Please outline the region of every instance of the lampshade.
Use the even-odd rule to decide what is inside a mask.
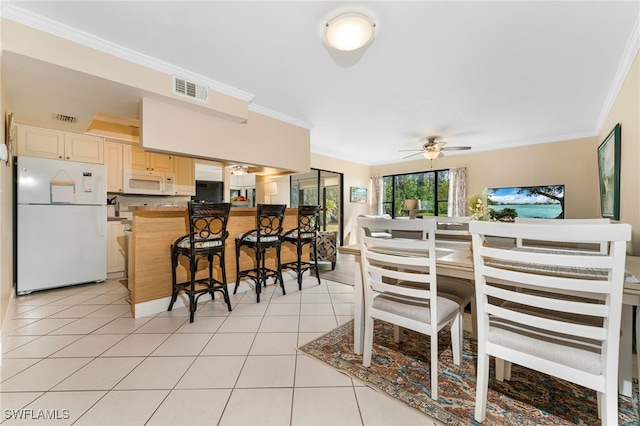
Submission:
[[[277,195],[277,183],[275,182],[266,182],[264,185],[264,190],[265,194],[273,195]]]
[[[440,155],[440,151],[436,150],[426,150],[423,152],[423,156],[427,159],[432,160],[436,158]]]
[[[404,200],[403,209],[411,211],[412,210],[419,210],[420,208],[420,200],[414,199],[406,199],[408,200]]]
[[[327,23],[325,29],[325,39],[328,44],[337,50],[346,51],[351,51],[361,48],[372,40],[374,35],[375,23],[365,16],[357,13],[348,13],[337,16]]]

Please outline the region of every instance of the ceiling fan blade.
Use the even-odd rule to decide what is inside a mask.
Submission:
[[[411,154],[402,158],[403,159],[409,158],[414,156],[422,154],[422,150],[419,150],[421,151],[413,154]]]
[[[452,151],[469,150],[472,148],[469,146],[457,146],[455,147],[441,147],[441,150]]]
[[[420,149],[402,149],[397,151],[401,152],[421,152],[424,150]]]

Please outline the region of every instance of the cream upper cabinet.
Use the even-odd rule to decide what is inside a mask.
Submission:
[[[104,157],[106,169],[107,188],[107,192],[114,192],[121,193],[123,190],[123,145],[124,144],[106,141],[104,145]]]
[[[175,195],[184,195],[191,196],[195,195],[195,161],[191,158],[176,156],[174,158],[174,166],[175,180],[174,185],[175,191]]]
[[[161,172],[174,172],[174,156],[170,155],[155,153],[148,153],[149,159],[150,170]]]
[[[64,159],[64,132],[19,125],[17,128],[17,155],[22,156],[41,157],[55,159]]]
[[[148,166],[147,153],[143,150],[139,148],[129,145],[125,145],[123,153],[123,164],[124,168],[132,169],[137,170],[149,170]]]
[[[126,145],[124,147],[123,158],[124,168],[128,168],[136,170],[146,170],[162,172],[174,172],[174,157],[175,156],[157,153],[147,152],[142,149],[135,146]]]
[[[17,126],[18,140],[18,148],[17,155],[93,163],[104,164],[103,151],[103,138],[94,136],[69,133],[58,131],[27,126]]]
[[[65,133],[64,137],[65,155],[65,160],[93,163],[104,164],[104,159],[103,155],[104,151],[103,146],[104,143],[103,138],[95,136]]]

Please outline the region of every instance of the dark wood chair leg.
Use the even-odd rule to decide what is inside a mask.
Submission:
[[[238,288],[240,283],[240,268],[239,263],[240,251],[240,247],[241,245],[238,240],[235,241],[236,261],[236,283],[234,289],[233,294],[236,294]]]
[[[317,247],[316,240],[314,239],[311,244],[312,244],[313,248],[314,255],[312,263],[312,267],[315,271],[317,279],[319,286],[321,283],[320,276],[318,264],[318,260]]]

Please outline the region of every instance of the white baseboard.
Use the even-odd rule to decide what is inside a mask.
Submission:
[[[135,314],[134,318],[138,318],[148,316],[155,315],[159,313],[167,311],[167,310],[172,297],[166,297],[164,298],[136,304],[134,310]],[[184,294],[180,294],[174,304],[173,309],[178,309],[184,307],[188,307],[188,299]],[[245,281],[241,281],[238,292],[246,291],[252,288]],[[235,283],[227,284],[228,290],[230,295],[233,294],[233,290]]]
[[[165,297],[165,298],[153,300],[151,301],[135,304],[135,308],[134,310],[135,314],[134,318],[137,318],[154,315],[167,310],[172,297]],[[185,306],[183,297],[178,297],[174,304],[174,308],[181,308]]]
[[[8,332],[7,328],[7,324],[9,323],[10,316],[13,311],[13,305],[15,301],[15,291],[11,291],[11,295],[9,301],[7,305],[7,309],[5,313],[0,331],[0,366],[2,365],[3,343],[4,338]]]
[[[120,272],[117,272],[107,273],[107,280],[115,279],[126,278],[124,271]]]

